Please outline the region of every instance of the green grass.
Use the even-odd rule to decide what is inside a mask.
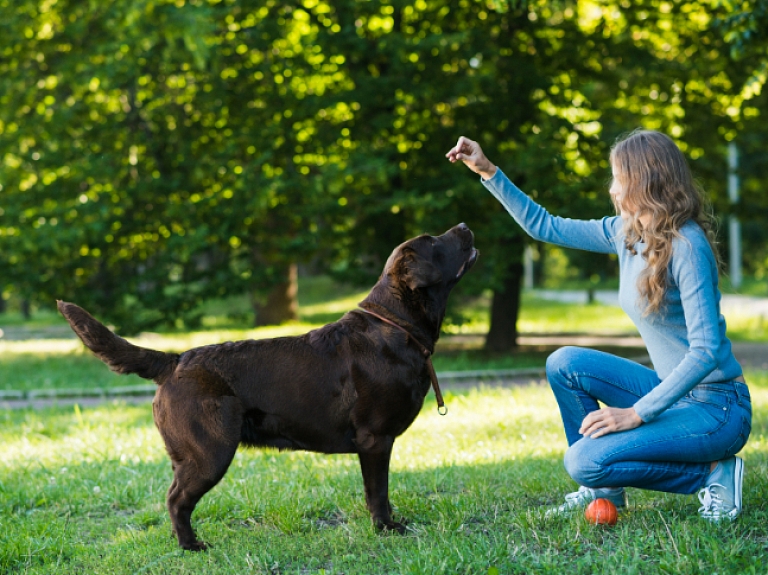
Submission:
[[[751,316],[745,309],[744,315],[738,315],[727,318],[727,323],[728,327],[727,332],[729,337],[732,341],[757,342],[764,342],[768,341],[768,318]]]
[[[520,311],[517,325],[518,331],[522,334],[598,333],[624,335],[635,335],[637,331],[629,319],[620,308],[597,303],[588,305],[574,305],[540,298],[529,292],[523,292]],[[489,329],[489,313],[491,300],[490,292],[480,297],[468,299],[460,303],[457,309],[448,314],[441,329],[445,335],[485,335]]]
[[[37,574],[234,573],[284,574],[491,573],[647,574],[652,573],[763,573],[766,547],[765,529],[768,507],[768,374],[750,374],[755,413],[752,437],[742,454],[746,460],[745,512],[734,524],[710,525],[697,518],[697,498],[630,490],[630,509],[614,528],[592,528],[579,515],[545,520],[540,508],[554,504],[574,486],[561,465],[565,445],[556,405],[548,389],[537,385],[446,394],[450,415],[441,418],[429,402],[415,424],[395,443],[390,492],[397,516],[408,517],[411,530],[405,537],[375,533],[363,502],[361,477],[355,456],[240,449],[226,477],[200,503],[192,520],[201,537],[214,545],[210,552],[195,554],[178,551],[163,503],[172,473],[159,436],[153,426],[150,405],[107,404],[97,408],[0,411],[0,572]]]
[[[733,287],[728,275],[723,275],[720,279],[720,288],[723,293],[736,294],[763,297],[768,297],[768,278],[764,277],[758,279],[754,277],[743,277],[741,285],[737,288]]]
[[[747,372],[756,411],[752,436],[746,448],[745,514],[734,524],[714,526],[698,520],[696,498],[630,490],[631,508],[614,529],[591,528],[580,516],[545,520],[539,508],[557,503],[574,485],[561,466],[565,445],[557,408],[549,390],[536,384],[508,389],[481,388],[462,392],[443,383],[449,415],[438,417],[430,394],[416,423],[395,443],[390,492],[397,516],[407,516],[411,530],[407,536],[378,535],[373,529],[363,501],[361,476],[355,456],[241,449],[223,481],[203,499],[192,519],[199,535],[215,546],[203,555],[178,551],[163,502],[172,474],[148,404],[107,403],[95,408],[68,407],[0,412],[0,573],[153,573],[375,574],[398,573],[554,573],[619,575],[637,573],[763,573],[766,550],[765,525],[768,515],[768,372]],[[321,279],[303,286],[300,322],[275,328],[247,329],[245,299],[209,303],[202,329],[194,332],[170,331],[131,338],[141,346],[178,351],[219,341],[298,334],[338,318],[362,299],[365,293]],[[116,376],[72,338],[0,342],[0,389],[106,388],[147,382],[135,376]],[[543,366],[550,349],[534,346],[505,354],[488,354],[480,350],[488,325],[488,298],[479,298],[461,306],[461,321],[449,320],[434,359],[437,372]],[[538,300],[526,294],[518,327],[524,334],[583,333],[634,334],[634,328],[620,309],[602,305],[578,306]],[[766,329],[747,316],[727,319],[734,339],[768,340]],[[29,328],[43,331],[64,322],[55,313],[41,312]],[[638,350],[611,350],[636,356]]]

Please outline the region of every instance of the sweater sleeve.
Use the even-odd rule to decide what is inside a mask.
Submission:
[[[670,273],[679,290],[687,331],[688,349],[680,363],[650,392],[635,403],[635,411],[644,422],[651,421],[689,392],[718,366],[717,353],[721,343],[721,334],[719,327],[718,291],[716,285],[716,263],[704,236],[694,236],[674,239],[672,260],[670,264]]]
[[[603,253],[617,253],[616,237],[621,231],[620,217],[607,217],[600,220],[575,220],[553,216],[513,184],[498,167],[494,176],[487,180],[480,179],[482,183],[505,208],[528,235],[534,239],[565,247]]]

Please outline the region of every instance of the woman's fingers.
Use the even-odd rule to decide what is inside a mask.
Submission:
[[[445,155],[451,162],[455,162],[458,160],[467,160],[473,155],[476,149],[476,142],[473,141],[461,135],[458,140],[456,145]]]
[[[492,177],[496,172],[496,167],[487,159],[478,143],[463,136],[461,136],[454,147],[445,156],[453,163],[460,160],[470,169],[474,172],[481,175],[486,180]]]
[[[590,438],[600,431],[606,429],[607,425],[599,415],[594,415],[599,412],[592,412],[585,418],[579,431],[583,435]]]
[[[584,419],[578,432],[585,435],[589,429],[593,426],[594,422],[599,410],[595,411],[589,413]]]
[[[579,431],[583,436],[595,438],[615,432],[633,429],[642,424],[642,420],[637,415],[633,408],[604,408],[590,413],[584,419]]]
[[[583,435],[595,438],[618,430],[617,420],[610,408],[595,411],[587,415],[584,420],[580,431]]]
[[[463,136],[461,136],[458,140],[456,147],[459,153],[465,155],[472,155],[474,142]]]

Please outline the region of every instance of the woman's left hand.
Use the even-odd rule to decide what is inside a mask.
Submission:
[[[629,430],[639,427],[644,421],[638,416],[633,407],[627,408],[616,408],[608,407],[591,412],[584,418],[579,432],[586,437],[595,438],[615,432]]]

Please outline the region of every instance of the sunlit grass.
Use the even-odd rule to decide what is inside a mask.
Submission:
[[[11,467],[18,465],[24,466],[33,461],[44,467],[57,466],[100,461],[106,456],[123,462],[157,460],[166,456],[153,425],[151,411],[146,404],[139,407],[124,406],[119,409],[111,408],[81,410],[77,405],[58,412],[40,411],[23,411],[21,417],[10,411],[5,411],[5,425],[0,432],[5,464]],[[48,417],[48,413],[57,413],[52,417]]]
[[[543,299],[530,292],[523,294],[517,326],[520,334],[555,334],[572,333],[636,335],[637,331],[633,323],[620,307],[598,303],[586,304],[573,304]],[[729,336],[734,341],[768,341],[768,318],[754,314],[749,308],[740,310],[729,310],[724,314]],[[449,334],[484,334],[488,332],[490,301],[488,296],[472,300],[461,308],[461,323],[448,323],[443,330]]]
[[[727,329],[728,337],[735,341],[768,342],[768,318],[761,316],[755,316],[746,310],[742,313],[731,313],[726,315]]]
[[[148,404],[133,406],[111,402],[95,408],[68,407],[0,412],[0,572],[40,574],[99,573],[336,573],[340,574],[403,573],[555,573],[628,575],[632,573],[755,573],[764,571],[765,529],[768,513],[768,371],[747,371],[754,407],[753,433],[746,447],[745,514],[734,524],[711,526],[698,520],[696,496],[679,496],[631,490],[631,509],[613,530],[592,529],[579,517],[545,521],[538,509],[558,502],[574,485],[561,466],[565,442],[555,402],[548,388],[536,384],[506,389],[485,388],[459,392],[444,384],[448,416],[438,416],[431,393],[417,422],[394,444],[390,492],[397,514],[409,517],[411,530],[407,537],[379,536],[373,530],[362,498],[362,482],[356,456],[240,449],[226,477],[200,504],[193,520],[201,536],[216,545],[207,553],[194,555],[178,552],[163,503],[172,472]],[[0,342],[0,389],[46,389],[120,386],[146,382],[135,376],[115,376],[73,338]],[[366,293],[321,280],[304,292],[299,322],[281,327],[248,329],[238,316],[248,303],[212,302],[210,318],[199,331],[152,333],[129,339],[139,345],[171,351],[230,340],[296,335],[333,320],[356,306]],[[602,305],[571,305],[541,300],[525,294],[518,328],[524,333],[636,333],[621,309]],[[475,349],[453,350],[438,348],[434,365],[440,371],[542,366],[547,350],[492,355]],[[488,301],[481,298],[462,308],[463,322],[446,324],[448,334],[479,336],[488,330]],[[729,330],[734,339],[768,341],[765,325],[746,313],[728,315]],[[64,321],[52,314],[34,328]]]
[[[530,293],[523,293],[517,327],[521,334],[572,333],[634,334],[638,333],[631,321],[620,308],[597,303],[586,305],[571,304],[543,299]],[[471,301],[461,308],[460,322],[450,322],[443,326],[446,334],[486,334],[489,329],[489,319],[490,299],[487,295]]]
[[[768,519],[768,375],[749,372],[755,410],[753,435],[746,448],[745,512],[737,522],[713,527],[697,517],[697,498],[630,490],[630,509],[614,529],[591,529],[580,516],[545,521],[539,510],[557,502],[574,486],[561,465],[565,444],[555,402],[548,387],[532,385],[508,389],[478,389],[446,395],[450,414],[441,418],[429,401],[412,427],[394,443],[390,492],[397,516],[409,517],[411,532],[405,537],[376,535],[363,501],[362,482],[356,456],[240,449],[226,477],[201,502],[192,519],[200,535],[215,546],[201,555],[178,552],[163,503],[172,473],[148,405],[107,404],[96,408],[67,408],[0,412],[0,558],[0,572],[39,574],[105,573],[355,573],[511,573],[566,572],[576,574],[762,572],[764,522]]]
[[[524,297],[518,327],[520,333],[571,333],[636,334],[636,329],[629,318],[619,307],[600,304],[578,305],[547,301],[532,297]]]

